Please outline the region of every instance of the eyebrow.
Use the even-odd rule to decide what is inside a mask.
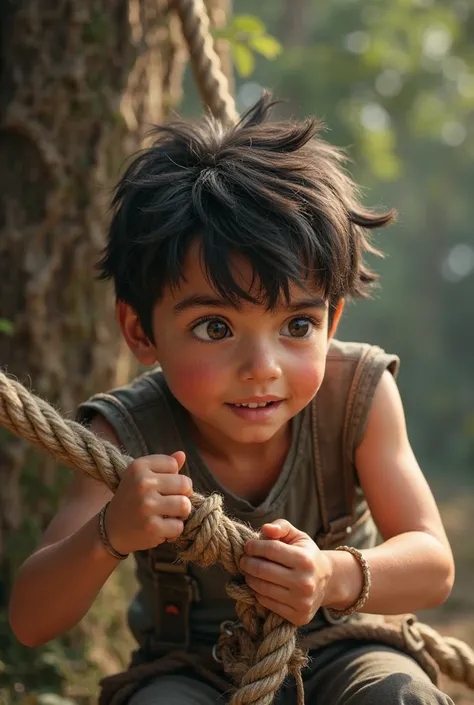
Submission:
[[[174,312],[181,313],[196,308],[208,307],[240,310],[241,306],[232,303],[232,302],[222,298],[205,295],[196,294],[185,298],[174,305]],[[285,308],[292,312],[296,312],[310,308],[315,308],[324,311],[327,309],[327,303],[321,296],[314,296],[291,303]]]

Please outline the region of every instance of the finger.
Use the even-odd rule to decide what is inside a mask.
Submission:
[[[170,474],[157,475],[156,488],[161,495],[184,495],[188,497],[192,494],[192,482],[190,478],[185,475],[179,474],[174,475]]]
[[[262,528],[263,533],[270,538],[278,539],[287,544],[291,544],[301,540],[302,539],[307,539],[308,535],[298,529],[285,519],[279,519],[273,522],[263,525]]]
[[[171,517],[182,519],[187,519],[191,511],[192,507],[188,497],[181,495],[172,495],[170,496],[163,496],[158,499],[156,509],[156,513],[162,516]]]
[[[282,603],[269,597],[256,593],[256,599],[260,604],[288,621],[296,626],[298,623],[296,611],[290,606]]]
[[[295,568],[299,557],[299,553],[294,546],[290,546],[279,540],[251,539],[245,545],[245,554],[251,556],[265,559],[290,568]]]
[[[279,524],[275,522],[276,523],[268,523],[263,525],[261,529],[263,535],[268,538],[273,539],[280,539],[281,536],[284,535],[284,529]]]
[[[171,457],[175,459],[177,461],[178,465],[179,472],[182,468],[186,460],[186,456],[184,452],[182,451],[176,451],[175,453],[171,454]]]
[[[240,566],[244,574],[286,587],[290,587],[294,586],[295,575],[293,571],[281,565],[262,559],[247,556],[243,556],[240,562]]]
[[[257,593],[262,596],[269,597],[286,605],[291,605],[292,595],[289,589],[283,586],[260,579],[259,579],[247,574],[245,579],[248,586]]]
[[[157,454],[144,457],[141,463],[150,470],[156,473],[163,474],[173,474],[178,473],[180,469],[179,461],[175,456]],[[182,453],[180,450],[178,453]]]
[[[182,534],[184,527],[183,521],[176,518],[155,517],[150,518],[148,524],[148,528],[150,532],[157,534],[164,539],[175,539]]]

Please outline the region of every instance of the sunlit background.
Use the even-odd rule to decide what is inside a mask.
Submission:
[[[301,117],[313,114],[325,121],[327,140],[345,149],[351,161],[348,168],[362,190],[366,205],[397,208],[399,223],[379,233],[375,239],[387,258],[370,262],[381,275],[381,286],[374,299],[348,306],[338,337],[375,343],[401,356],[399,386],[404,400],[412,443],[427,476],[440,483],[468,486],[474,475],[474,48],[474,2],[459,0],[447,3],[428,0],[334,0],[323,2],[307,0],[275,0],[256,4],[250,0],[235,0],[231,32],[236,68],[236,95],[240,112],[252,104],[265,87],[288,103],[280,108],[279,115]],[[190,116],[196,113],[197,99],[191,78],[188,74],[183,111]],[[264,30],[269,36],[266,42],[258,35]]]
[[[234,64],[234,87],[239,113],[251,105],[266,88],[285,101],[275,113],[283,117],[317,115],[326,125],[325,139],[347,151],[350,173],[361,187],[364,204],[398,210],[398,223],[375,236],[386,257],[370,263],[381,274],[381,285],[373,299],[348,305],[337,336],[377,344],[401,357],[399,385],[405,406],[410,438],[422,467],[435,492],[454,549],[457,566],[457,584],[447,605],[425,616],[434,626],[474,644],[474,543],[472,538],[474,441],[474,0],[265,0],[233,0],[233,17],[215,36],[229,40]],[[125,562],[106,585],[79,629],[34,651],[21,646],[9,633],[6,615],[0,613],[0,705],[90,705],[95,704],[99,677],[123,669],[135,645],[125,625],[126,604],[135,588],[132,562]],[[194,118],[201,114],[201,105],[190,70],[186,68],[182,103],[175,108],[180,114]],[[26,515],[27,530],[9,550],[14,559],[25,553],[40,527]],[[105,14],[91,15],[89,30],[95,42],[112,18]],[[57,488],[35,486],[35,464],[23,484],[43,493],[50,502]],[[474,696],[451,686],[457,705],[474,704]],[[86,74],[91,86],[100,85],[100,76]],[[0,318],[0,331],[6,332],[11,323]],[[122,119],[129,124],[131,118],[122,103]],[[138,13],[139,1],[129,3]]]

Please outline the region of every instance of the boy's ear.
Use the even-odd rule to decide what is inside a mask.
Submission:
[[[345,303],[344,299],[341,299],[338,304],[333,316],[331,327],[329,333],[329,339],[335,335],[344,307]]]
[[[128,303],[118,300],[116,308],[116,317],[124,338],[129,348],[139,363],[146,366],[154,365],[157,359],[155,347],[144,332],[138,317],[133,308]]]

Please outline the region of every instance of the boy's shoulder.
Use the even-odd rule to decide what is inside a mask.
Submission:
[[[388,369],[395,378],[399,372],[400,360],[398,356],[387,352],[377,345],[361,342],[332,339],[329,344],[326,360],[326,369],[324,381],[328,382],[332,380],[336,381],[345,378],[349,379],[358,374],[373,374],[379,369]]]
[[[356,447],[363,435],[375,392],[382,376],[387,369],[395,378],[398,372],[400,361],[397,355],[387,353],[379,346],[366,343],[341,341],[332,339],[327,354],[325,376],[314,401],[316,409],[320,435],[327,438],[338,437],[343,434],[346,439],[345,443],[351,447]]]
[[[173,402],[160,367],[156,367],[151,370],[139,375],[128,383],[94,395],[79,406],[76,413],[76,421],[88,425],[94,415],[100,414],[112,425],[123,447],[135,458],[155,452],[152,447],[161,446],[164,441],[171,440],[174,428],[173,415],[170,408]]]
[[[153,405],[157,403],[156,399],[166,393],[167,387],[162,369],[159,365],[138,374],[128,382],[124,384],[111,389],[107,393],[121,400],[127,405],[135,405],[139,407]]]
[[[388,370],[395,378],[398,373],[400,362],[398,355],[388,353],[379,346],[362,342],[344,341],[332,339],[329,344],[327,353],[325,375],[318,395],[322,401],[326,397],[334,402],[335,398],[341,398],[342,402],[349,394],[363,396],[373,392],[384,371]]]
[[[356,341],[343,341],[338,339],[332,338],[329,343],[327,357],[327,361],[348,363],[353,362],[358,363],[365,355],[370,354],[373,356],[382,355],[386,355],[399,361],[398,356],[387,353],[380,346],[364,342]]]
[[[90,408],[99,403],[108,403],[114,405],[122,405],[128,409],[139,410],[144,408],[158,405],[167,395],[167,387],[161,367],[157,366],[152,369],[139,374],[128,382],[110,389],[105,392],[101,392],[96,394],[79,406],[79,414],[85,409]]]

